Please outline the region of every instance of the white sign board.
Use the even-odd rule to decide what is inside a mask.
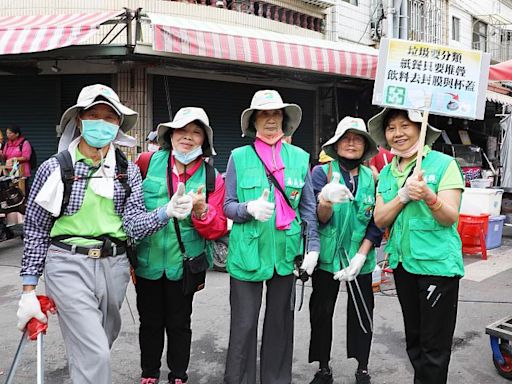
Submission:
[[[474,50],[463,50],[439,45],[396,39],[382,39],[373,96],[373,104],[400,109],[430,110],[430,113],[468,119],[484,119],[486,93],[490,60],[490,54]],[[424,104],[430,95],[432,98],[430,106]]]

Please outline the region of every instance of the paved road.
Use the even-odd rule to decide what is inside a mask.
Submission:
[[[494,264],[497,273],[479,282],[463,279],[461,287],[459,313],[449,378],[449,383],[460,384],[497,384],[510,382],[497,375],[492,363],[488,337],[484,332],[486,325],[512,313],[512,269],[499,268],[503,259],[512,258],[512,247],[505,246],[490,253],[488,264]],[[194,303],[193,326],[193,340],[189,383],[195,383],[221,384],[228,340],[229,324],[229,282],[227,274],[208,272],[207,288],[196,296]],[[412,383],[412,371],[405,352],[403,325],[399,304],[392,290],[385,295],[376,293],[375,332],[370,363],[373,384]],[[15,326],[17,301],[20,293],[19,266],[22,249],[21,240],[11,240],[0,244],[0,373],[0,384],[4,381],[20,336]],[[122,310],[123,320],[122,332],[114,345],[112,356],[114,384],[137,383],[139,375],[138,326],[138,317],[135,306],[135,292],[131,284]],[[293,384],[308,384],[317,367],[307,363],[307,352],[309,340],[309,315],[307,305],[312,287],[306,286],[305,307],[296,316],[295,346]],[[345,344],[345,313],[347,295],[343,290],[339,296],[335,320],[335,338],[332,364],[336,383],[354,383],[355,361],[346,359]],[[69,384],[69,380],[64,350],[56,317],[52,315],[46,341],[46,384]],[[28,346],[19,368],[16,383],[35,383],[35,345]],[[466,257],[466,264],[478,263],[479,257]],[[162,377],[166,377],[167,370],[163,370]],[[498,301],[509,303],[494,303]]]

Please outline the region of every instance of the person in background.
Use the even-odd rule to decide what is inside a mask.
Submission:
[[[184,219],[191,213],[193,197],[176,194],[167,199],[163,205],[150,212],[146,212],[142,192],[142,182],[139,169],[125,158],[114,145],[135,146],[135,139],[125,134],[137,124],[138,114],[121,103],[117,94],[110,88],[100,83],[82,88],[76,104],[64,112],[60,126],[64,129],[58,146],[66,149],[45,161],[37,170],[27,206],[24,227],[24,250],[21,273],[23,289],[17,314],[19,331],[23,331],[28,321],[34,317],[43,323],[47,321],[36,295],[36,288],[43,271],[47,296],[55,302],[60,326],[66,349],[71,379],[74,384],[112,384],[110,358],[110,350],[121,329],[121,309],[130,277],[130,265],[127,257],[131,249],[128,238],[138,240],[163,228],[171,218]],[[62,155],[67,156],[74,175],[71,188],[67,197],[61,170],[64,163],[59,161]]]
[[[377,144],[390,150],[395,156],[389,165],[384,167],[379,176],[374,221],[379,228],[390,228],[390,236],[385,249],[389,256],[389,266],[393,271],[396,288],[404,319],[407,352],[414,370],[414,384],[446,384],[457,313],[458,295],[460,278],[464,275],[461,240],[457,228],[461,198],[464,187],[464,181],[460,167],[455,159],[430,148],[441,132],[428,124],[424,147],[420,148],[420,129],[422,117],[418,111],[389,109],[385,108],[368,121],[369,131]],[[415,171],[418,152],[421,148],[423,153],[421,170]]]
[[[15,162],[20,163],[20,175],[28,178],[31,174],[30,163],[30,159],[32,152],[31,146],[27,139],[22,135],[20,127],[16,125],[11,125],[6,128],[6,134],[7,140],[0,152],[0,160],[5,162],[6,171],[13,168]]]
[[[152,131],[150,132],[149,132],[146,139],[148,152],[155,152],[159,150],[160,149],[160,145],[158,143],[158,135],[156,131]]]
[[[348,293],[347,302],[347,357],[357,359],[358,365],[355,375],[357,384],[370,384],[368,365],[372,336],[372,324],[374,304],[372,285],[372,273],[376,264],[374,248],[380,245],[382,234],[373,221],[373,211],[375,204],[375,183],[371,170],[362,164],[377,153],[377,145],[367,132],[363,119],[347,116],[339,122],[334,136],[325,143],[322,148],[332,161],[315,167],[312,173],[313,187],[318,199],[317,211],[321,246],[319,267],[312,275],[313,290],[310,299],[310,312],[311,334],[309,353],[309,362],[319,362],[319,369],[310,384],[333,384],[333,375],[329,365],[332,342],[334,310],[341,282],[345,281]]]
[[[137,246],[138,263],[135,269],[136,280],[137,306],[140,318],[139,336],[142,374],[140,384],[154,384],[158,382],[164,345],[164,332],[167,336],[167,364],[169,369],[168,380],[171,384],[187,383],[188,378],[187,371],[190,358],[192,332],[191,327],[192,304],[195,292],[184,292],[184,258],[206,258],[207,240],[215,240],[227,234],[227,221],[223,211],[225,190],[223,176],[204,161],[204,157],[216,155],[213,145],[213,132],[206,113],[202,108],[186,107],[179,110],[172,121],[158,125],[158,139],[161,149],[151,155],[148,160],[141,156],[137,163],[145,176],[142,184],[146,209],[153,210],[167,200],[180,183],[184,184],[185,192],[194,197],[191,217],[178,223],[170,223],[154,234],[142,240]],[[214,190],[207,192],[208,172],[213,176]],[[207,268],[211,261],[205,259]],[[173,184],[170,191],[168,182]]]
[[[283,136],[291,136],[300,124],[302,112],[298,105],[283,102],[278,92],[274,90],[259,90],[254,95],[250,107],[241,114],[241,127],[243,135],[254,138],[253,144],[234,149],[227,165],[224,212],[234,222],[230,235],[227,266],[230,277],[230,302],[231,310],[229,343],[224,380],[224,384],[255,384],[257,367],[258,320],[262,299],[263,285],[266,284],[266,304],[260,354],[260,382],[264,384],[291,384],[294,324],[294,308],[291,304],[295,291],[294,263],[302,248],[301,231],[301,221],[307,223],[309,241],[300,269],[311,275],[318,261],[319,241],[317,232],[316,203],[309,171],[309,154],[297,147],[281,141]]]
[[[376,181],[380,172],[385,166],[389,164],[394,156],[392,152],[388,150],[383,147],[379,147],[379,152],[375,156],[371,158],[369,162],[369,166],[374,176]]]

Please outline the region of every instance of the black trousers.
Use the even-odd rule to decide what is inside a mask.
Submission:
[[[167,335],[167,364],[170,371],[168,379],[172,382],[176,377],[186,382],[188,378],[187,371],[190,357],[191,341],[191,320],[193,295],[184,296],[182,289],[182,280],[176,281],[170,281],[164,276],[157,280],[149,280],[137,276],[136,290],[137,294],[137,307],[140,319],[139,341],[141,352],[141,359],[142,377],[148,377],[159,378],[160,374],[161,359],[164,347],[164,331]]]
[[[312,276],[313,290],[309,302],[310,314],[311,334],[309,352],[309,362],[319,361],[327,363],[330,359],[332,342],[334,309],[338,294],[340,282],[333,279],[332,273],[317,269]],[[357,359],[360,367],[366,368],[368,364],[372,335],[366,313],[362,304],[361,297],[354,282],[350,282],[352,288],[363,325],[368,333],[363,331],[352,299],[352,295],[347,282],[347,357]],[[372,287],[372,274],[363,274],[357,277],[363,298],[373,320],[374,299]]]
[[[407,352],[414,369],[414,384],[443,384],[447,382],[447,376],[453,337],[456,322],[459,284],[459,277],[447,277],[411,274],[407,272],[400,263],[394,271],[394,278],[398,296],[403,314],[405,328]]]

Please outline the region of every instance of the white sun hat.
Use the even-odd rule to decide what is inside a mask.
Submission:
[[[256,136],[255,128],[250,121],[253,112],[259,110],[276,110],[283,109],[286,119],[284,119],[286,126],[283,125],[282,129],[285,136],[291,136],[298,127],[301,121],[302,115],[302,109],[296,104],[284,103],[279,93],[274,90],[260,90],[255,93],[252,99],[250,107],[242,112],[241,119],[241,128],[244,136],[252,137]]]
[[[98,104],[105,104],[111,106],[114,110],[121,118],[121,122],[119,131],[114,143],[131,147],[136,145],[136,140],[132,137],[125,134],[135,126],[138,120],[138,113],[122,104],[117,94],[108,86],[101,84],[94,84],[83,88],[78,97],[76,104],[66,110],[61,117],[60,126],[61,138],[59,142],[59,152],[67,148],[70,143],[80,134],[76,124],[76,116],[83,110]]]
[[[177,129],[185,127],[188,124],[195,121],[199,121],[203,126],[205,130],[208,146],[203,151],[204,156],[211,156],[216,155],[213,144],[213,130],[210,125],[208,117],[204,109],[197,107],[184,107],[179,110],[174,117],[173,121],[159,124],[157,128],[159,145],[163,148],[170,148],[169,142],[165,138],[169,133],[169,129]]]
[[[366,142],[365,149],[361,159],[363,160],[369,160],[378,153],[378,148],[376,142],[368,133],[364,121],[360,118],[345,116],[338,124],[334,136],[324,143],[322,147],[325,153],[332,158],[337,158],[338,154],[335,145],[345,133],[350,132],[363,136]]]

